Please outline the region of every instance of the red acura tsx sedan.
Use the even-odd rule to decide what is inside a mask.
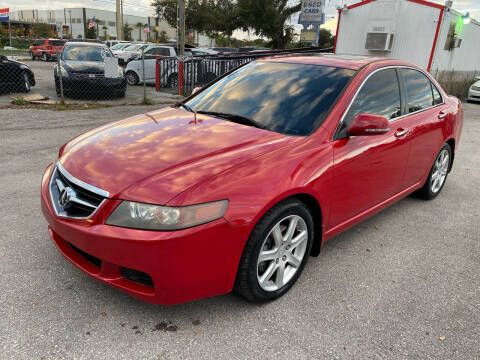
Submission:
[[[439,194],[451,169],[463,124],[462,106],[458,99],[447,95],[429,73],[415,65],[396,60],[325,55],[277,57],[254,61],[227,74],[178,104],[105,125],[76,137],[60,148],[57,161],[46,168],[41,187],[42,207],[50,235],[58,249],[66,258],[89,275],[144,301],[160,304],[175,304],[235,291],[251,301],[262,302],[275,299],[286,293],[298,279],[309,257],[318,255],[327,240],[413,192],[428,200]]]

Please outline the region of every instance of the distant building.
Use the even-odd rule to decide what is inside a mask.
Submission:
[[[443,72],[449,72],[464,78],[473,76],[480,71],[480,23],[457,11],[452,8],[452,1],[447,1],[445,5],[423,0],[367,0],[340,9],[335,52],[339,54],[348,54],[378,56],[406,60],[426,68],[435,76]]]
[[[97,38],[102,39],[106,38],[113,40],[117,39],[116,17],[116,13],[112,11],[108,11],[89,8],[66,8],[59,10],[19,10],[10,12],[10,17],[11,21],[14,26],[24,26],[26,35],[35,23],[47,23],[57,30],[51,35],[63,38],[84,39],[86,36],[88,24],[93,17],[98,21],[98,31]],[[131,28],[130,34],[132,41],[153,41],[157,40],[163,30],[168,40],[173,41],[177,38],[176,29],[172,28],[168,23],[156,17],[148,17],[124,14],[123,19],[125,24]],[[205,35],[195,32],[192,34],[194,42],[200,46],[215,46],[215,40]],[[147,24],[150,29],[149,33],[143,32]],[[2,25],[7,28],[8,23]],[[142,23],[142,27],[137,26]],[[158,28],[158,32],[154,30]]]

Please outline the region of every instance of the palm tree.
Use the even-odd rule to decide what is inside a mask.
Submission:
[[[100,21],[99,19],[95,19],[96,28],[96,32],[95,37],[97,40],[99,36],[99,32],[98,29]]]
[[[107,26],[103,26],[102,28],[104,32],[104,37],[106,41],[107,39],[107,32],[108,28]]]
[[[139,30],[139,39],[137,40],[141,40],[142,36],[142,31],[144,27],[144,24],[142,22],[138,22],[136,25],[136,26]]]

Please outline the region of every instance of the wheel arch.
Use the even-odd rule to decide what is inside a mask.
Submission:
[[[450,145],[452,155],[449,168],[449,172],[451,171],[453,164],[455,156],[455,147],[456,143],[454,138],[451,138],[446,141],[446,143]]]
[[[314,236],[312,249],[310,255],[315,257],[319,255],[322,247],[322,241],[324,236],[323,215],[322,208],[317,198],[311,194],[300,189],[297,189],[297,192],[293,192],[285,194],[268,203],[256,217],[253,222],[254,225],[273,207],[282,202],[289,199],[295,199],[300,201],[308,207],[313,218],[314,224]]]

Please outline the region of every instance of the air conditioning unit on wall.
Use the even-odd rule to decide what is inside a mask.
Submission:
[[[366,38],[365,49],[372,51],[382,51],[391,52],[394,38],[394,33],[380,32],[368,32]]]

